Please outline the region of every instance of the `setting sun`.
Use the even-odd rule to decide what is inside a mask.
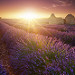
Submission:
[[[0,75],[75,75],[75,0],[0,0]]]
[[[30,9],[25,10],[27,11],[21,12],[21,13],[17,15],[17,17],[26,19],[27,20],[32,20],[38,18],[39,18],[38,13],[39,12],[35,12],[32,8],[32,10]]]
[[[25,14],[25,18],[29,20],[37,18],[37,15],[33,12],[26,12]]]

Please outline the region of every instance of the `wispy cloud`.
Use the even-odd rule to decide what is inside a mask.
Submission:
[[[72,5],[72,1],[70,0],[54,0],[54,2],[52,6],[52,7],[56,7],[60,6],[64,7],[67,6],[71,6]]]

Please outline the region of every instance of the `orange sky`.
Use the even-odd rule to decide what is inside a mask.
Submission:
[[[0,0],[0,16],[4,18],[20,18],[21,15],[26,14],[24,13],[28,10],[31,10],[41,17],[42,18],[43,17],[47,17],[47,18],[52,14],[50,13],[55,13],[56,16],[60,17],[64,17],[68,14],[70,13],[74,15],[75,15],[75,9],[74,11],[75,7],[74,3],[75,1],[73,0]]]

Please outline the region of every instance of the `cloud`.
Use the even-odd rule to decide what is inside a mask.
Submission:
[[[54,0],[54,2],[52,6],[52,7],[56,7],[60,6],[64,7],[67,6],[71,6],[72,5],[72,1],[70,0]]]

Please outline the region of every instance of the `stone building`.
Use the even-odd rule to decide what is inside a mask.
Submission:
[[[52,13],[49,19],[49,24],[64,24],[64,19],[55,17],[54,13],[53,15]]]
[[[72,14],[68,14],[65,18],[65,23],[68,24],[75,24],[75,18]]]
[[[60,18],[57,18],[57,24],[64,24],[64,19]]]

